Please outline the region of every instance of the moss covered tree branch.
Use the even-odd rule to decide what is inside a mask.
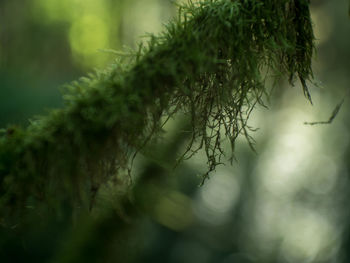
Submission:
[[[24,212],[28,206],[36,208],[43,202],[52,206],[58,206],[64,203],[87,206],[98,187],[128,165],[131,154],[139,149],[160,130],[162,117],[182,112],[190,116],[192,138],[185,157],[190,156],[199,149],[205,149],[210,173],[221,161],[223,151],[221,143],[223,134],[231,141],[232,149],[237,136],[243,134],[251,144],[247,120],[251,111],[257,103],[262,103],[262,96],[268,92],[265,83],[266,78],[288,77],[291,84],[296,76],[300,79],[306,96],[311,99],[305,82],[312,77],[311,62],[314,46],[309,10],[309,1],[305,0],[234,0],[206,0],[196,4],[190,3],[179,8],[179,16],[167,25],[165,31],[158,36],[151,36],[147,45],[140,45],[138,50],[119,59],[120,61],[105,71],[94,74],[68,85],[65,92],[65,107],[33,121],[26,129],[9,127],[0,138],[0,204],[2,221]]]

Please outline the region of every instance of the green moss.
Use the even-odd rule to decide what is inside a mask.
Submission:
[[[25,204],[29,199],[40,205],[43,201],[50,206],[58,207],[65,202],[87,207],[96,190],[120,169],[127,167],[132,153],[144,146],[145,142],[159,133],[162,117],[171,115],[179,111],[190,115],[192,138],[187,151],[183,157],[187,157],[203,148],[208,156],[208,174],[219,164],[224,153],[221,144],[223,132],[230,141],[233,149],[236,138],[242,133],[252,145],[247,122],[250,113],[257,103],[262,103],[262,97],[267,91],[265,84],[266,77],[288,76],[292,85],[295,75],[300,79],[306,96],[311,99],[305,81],[312,78],[311,61],[313,50],[313,35],[309,11],[309,1],[279,0],[220,0],[214,1],[206,0],[197,4],[189,3],[179,8],[179,16],[167,25],[165,30],[160,36],[151,36],[147,45],[140,45],[138,50],[120,58],[119,62],[102,72],[92,74],[66,86],[64,94],[65,107],[35,120],[24,130],[15,127],[14,132],[5,131],[0,138],[0,197],[1,216],[4,220],[25,210]]]

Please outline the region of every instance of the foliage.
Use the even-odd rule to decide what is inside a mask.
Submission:
[[[258,1],[254,0],[207,0],[195,4],[191,2],[179,7],[179,16],[167,25],[165,31],[158,36],[151,35],[147,45],[140,44],[138,50],[121,55],[116,63],[106,70],[92,74],[66,86],[64,94],[65,105],[63,109],[51,111],[49,115],[32,120],[31,125],[25,129],[14,127],[8,127],[0,138],[0,196],[1,218],[4,225],[18,223],[20,216],[32,210],[39,214],[53,206],[58,212],[63,204],[87,210],[93,205],[95,196],[99,188],[129,166],[135,152],[140,151],[149,140],[159,135],[165,118],[171,117],[178,112],[186,113],[190,120],[191,139],[186,152],[181,159],[190,157],[200,149],[204,149],[208,163],[208,172],[204,178],[221,162],[224,152],[221,142],[224,135],[229,139],[233,150],[236,138],[242,133],[252,145],[247,120],[255,105],[262,102],[262,96],[268,93],[265,83],[269,78],[277,79],[286,75],[292,85],[296,75],[300,80],[307,98],[311,100],[305,81],[312,79],[311,60],[314,47],[308,0],[277,0]]]

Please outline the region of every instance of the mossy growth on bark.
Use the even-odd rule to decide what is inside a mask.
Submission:
[[[107,69],[80,79],[66,86],[64,94],[65,108],[52,111],[46,116],[33,120],[27,128],[11,127],[4,130],[0,138],[0,217],[3,224],[30,209],[39,209],[44,202],[49,207],[57,207],[64,203],[88,208],[101,185],[129,166],[131,157],[151,139],[159,135],[164,119],[180,112],[189,115],[192,138],[184,156],[185,158],[203,148],[207,156],[208,172],[213,171],[223,156],[222,137],[226,137],[231,143],[233,149],[236,138],[241,134],[251,143],[247,119],[256,104],[262,103],[262,96],[269,91],[264,82],[269,78],[286,77],[292,83],[297,78],[301,81],[306,97],[311,99],[305,82],[312,78],[311,61],[314,47],[308,0],[205,0],[198,3],[189,2],[179,7],[179,15],[166,25],[164,32],[157,36],[151,35],[147,44],[140,44],[138,50],[120,56],[115,64]]]

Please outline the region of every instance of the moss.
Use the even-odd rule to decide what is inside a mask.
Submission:
[[[1,216],[4,220],[25,210],[25,204],[29,199],[40,205],[43,201],[50,206],[59,207],[65,201],[87,207],[98,187],[121,169],[127,167],[132,153],[143,147],[149,139],[156,136],[161,128],[161,118],[179,112],[190,115],[192,139],[183,158],[189,157],[200,149],[204,149],[207,155],[208,171],[204,178],[220,163],[224,153],[221,143],[223,134],[230,140],[233,150],[236,138],[242,133],[252,145],[247,122],[250,113],[257,103],[262,103],[262,96],[268,92],[265,83],[267,77],[288,77],[291,84],[296,76],[300,79],[306,96],[311,99],[305,82],[312,78],[311,59],[314,47],[314,41],[309,11],[309,1],[305,0],[235,0],[206,0],[195,4],[191,2],[179,7],[179,16],[167,25],[163,33],[158,36],[151,36],[147,45],[140,45],[138,50],[120,57],[116,63],[106,70],[92,74],[66,86],[64,93],[65,107],[35,120],[25,129],[16,128],[3,133],[0,139],[0,197]]]

